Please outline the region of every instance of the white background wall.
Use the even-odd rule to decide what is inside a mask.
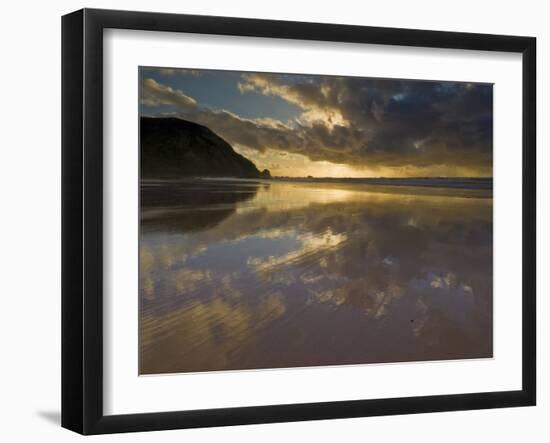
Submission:
[[[550,31],[545,2],[535,0],[488,2],[465,0],[447,2],[422,0],[410,1],[363,2],[350,0],[322,3],[318,1],[277,0],[272,2],[243,0],[203,0],[196,2],[145,1],[141,0],[24,2],[11,0],[3,3],[0,46],[0,159],[0,270],[0,438],[5,442],[32,441],[68,442],[85,438],[59,427],[60,401],[60,15],[82,7],[111,8],[323,22],[536,36],[538,40],[538,99],[539,203],[549,194],[549,180],[542,177],[544,172],[550,173],[549,157],[542,152],[546,130],[544,123],[550,121],[549,94],[541,79],[550,75]],[[550,323],[543,321],[549,305],[544,296],[550,288],[548,252],[550,235],[540,227],[549,221],[549,206],[539,208],[539,275],[539,295],[539,407],[326,421],[120,435],[95,437],[94,441],[164,442],[181,440],[205,442],[310,441],[358,441],[383,439],[387,441],[460,442],[468,441],[531,442],[550,441],[550,385],[545,376],[550,368],[547,342],[550,337]]]

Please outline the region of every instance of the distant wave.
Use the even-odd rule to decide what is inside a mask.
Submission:
[[[440,177],[406,178],[312,178],[274,177],[275,180],[294,181],[298,182],[341,183],[357,183],[375,185],[393,186],[422,187],[452,188],[457,189],[474,189],[493,190],[493,179],[490,177]]]

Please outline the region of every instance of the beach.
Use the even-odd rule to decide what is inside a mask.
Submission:
[[[140,277],[140,374],[254,369],[475,358],[492,357],[492,278],[492,201],[492,180],[482,179],[399,179],[324,180],[316,179],[237,180],[231,179],[189,179],[181,180],[143,180],[141,188]]]

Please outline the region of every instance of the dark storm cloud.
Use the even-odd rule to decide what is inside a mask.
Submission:
[[[311,146],[306,142],[305,152],[320,146],[323,152],[311,152],[309,157],[338,161],[346,157],[352,162],[383,164],[387,166],[450,164],[475,167],[480,165],[489,167],[492,161],[492,86],[467,83],[435,82],[329,77],[310,78],[306,83],[284,84],[280,75],[253,74],[244,77],[241,89],[279,96],[300,106],[308,115],[325,117],[324,121],[313,121],[302,129],[307,134],[306,141],[315,141]],[[331,115],[335,125],[323,125]]]
[[[238,86],[243,95],[253,93],[280,98],[300,108],[303,112],[296,121],[285,123],[269,119],[245,119],[226,111],[194,107],[187,102],[188,97],[181,91],[172,91],[175,95],[173,99],[167,98],[168,92],[157,83],[154,88],[165,103],[183,101],[177,110],[183,117],[205,124],[232,143],[261,151],[269,149],[302,154],[311,159],[371,168],[429,168],[435,166],[468,170],[473,174],[492,174],[493,104],[492,85],[485,84],[314,76],[298,76],[271,74],[244,74]],[[153,104],[151,97],[141,97]]]
[[[196,77],[200,76],[201,72],[197,70],[193,69],[157,68],[153,67],[142,67],[141,69],[144,74],[156,73],[165,76],[192,76]]]

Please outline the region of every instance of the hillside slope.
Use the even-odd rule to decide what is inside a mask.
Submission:
[[[205,126],[177,118],[163,118],[141,117],[140,122],[141,178],[208,177],[268,178],[271,178],[268,170],[260,172],[252,161],[234,151],[231,145]]]

